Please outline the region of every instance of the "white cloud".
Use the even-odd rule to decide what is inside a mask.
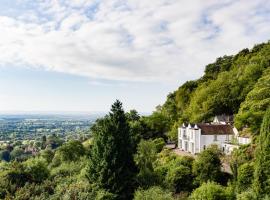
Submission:
[[[18,65],[45,68],[43,69],[80,75],[95,78],[114,80],[149,81],[176,82],[198,77],[203,71],[204,65],[225,54],[235,53],[242,48],[250,47],[255,43],[266,41],[270,31],[270,2],[265,0],[230,0],[222,1],[208,0],[202,1],[192,0],[188,1],[178,0],[91,0],[66,1],[62,0],[39,0],[36,8],[31,9],[17,17],[0,16],[0,64],[5,65],[14,64]]]

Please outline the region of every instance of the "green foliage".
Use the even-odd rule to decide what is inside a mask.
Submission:
[[[226,188],[214,182],[206,182],[208,183],[204,183],[198,188],[193,191],[190,199],[193,200],[230,200],[234,199],[232,194],[226,190]]]
[[[37,199],[41,200],[45,200],[49,199],[49,196],[53,194],[55,185],[51,182],[50,181],[46,181],[42,184],[30,183],[26,183],[24,187],[18,189],[14,195],[14,199],[17,200],[26,200],[33,199],[37,200]]]
[[[237,184],[238,188],[238,192],[244,191],[248,188],[251,187],[252,181],[253,183],[254,168],[253,163],[245,163],[238,168]]]
[[[171,123],[169,118],[163,113],[160,111],[155,111],[152,115],[145,117],[142,118],[142,126],[146,127],[145,128],[143,132],[143,138],[146,139],[162,137],[165,137],[165,133],[169,130],[170,124]]]
[[[54,156],[58,156],[62,162],[71,161],[75,161],[80,159],[80,157],[84,155],[85,151],[85,150],[81,142],[79,141],[72,140],[64,144],[60,147],[57,150],[55,154],[57,154]]]
[[[257,200],[257,198],[254,192],[250,189],[247,190],[237,195],[237,200]]]
[[[25,172],[29,174],[30,174],[32,182],[40,183],[49,177],[49,173],[50,173],[48,169],[46,160],[41,158],[32,158],[30,159],[29,159],[23,163],[25,167]]]
[[[31,181],[31,176],[29,173],[25,172],[24,166],[20,163],[16,162],[13,162],[3,167],[2,168],[0,172],[0,198],[4,198],[7,194],[14,194],[17,189],[24,186],[30,179]]]
[[[166,149],[165,149],[160,153],[158,154],[158,158],[155,163],[154,165],[154,169],[155,173],[159,178],[158,184],[176,193],[190,191],[193,189],[193,185],[192,164],[194,160],[192,157],[185,157],[179,156]]]
[[[105,117],[97,122],[93,127],[92,131],[93,137],[93,144],[91,150],[88,178],[90,182],[95,183],[99,188],[104,189],[113,194],[117,194],[119,199],[127,199],[132,192],[132,182],[134,177],[135,165],[133,158],[132,138],[130,134],[130,128],[126,116],[122,107],[122,102],[116,101],[112,106],[110,114]]]
[[[270,147],[269,149],[270,143],[270,107],[265,113],[261,127],[258,146],[257,145],[256,151],[255,158],[256,156],[255,167],[255,171],[254,192],[255,190],[257,196],[261,196],[262,194],[269,195],[270,197],[270,181],[269,183],[270,177]]]
[[[218,58],[217,58],[216,62],[211,64],[208,64],[205,68],[205,73],[204,78],[207,79],[216,79],[220,72],[227,71],[229,71],[232,65],[232,62],[233,56],[226,56]]]
[[[219,181],[221,177],[221,168],[220,151],[217,146],[213,146],[209,147],[200,154],[198,156],[196,160],[194,161],[193,166],[193,174],[197,177],[195,178],[196,182],[201,184],[208,181],[212,181],[219,182]]]
[[[270,105],[270,69],[266,70],[263,75],[258,81],[255,85],[254,87],[248,94],[245,101],[242,103],[239,111],[236,117],[235,121],[238,128],[246,125],[251,127],[253,131],[259,130],[260,125],[262,121],[263,116],[266,110]]]
[[[131,122],[134,122],[139,120],[140,118],[140,117],[139,113],[135,110],[130,110],[130,111],[126,113],[127,120]]]
[[[135,162],[139,169],[139,172],[137,176],[137,180],[141,188],[147,188],[156,184],[159,183],[158,177],[158,173],[154,170],[154,163],[156,162],[157,158],[157,153],[161,151],[163,148],[165,144],[164,140],[161,138],[156,138],[158,139],[150,140],[141,140],[137,148],[137,152],[134,156],[134,158]]]
[[[175,193],[179,193],[181,191],[188,191],[192,190],[192,178],[193,180],[191,169],[188,167],[181,165],[180,166],[176,166],[169,168],[168,172],[166,176],[166,183],[168,183],[168,185]]]
[[[23,149],[20,147],[15,147],[10,154],[12,160],[14,160],[21,161],[26,159]]]
[[[155,145],[156,150],[158,153],[162,151],[163,147],[165,146],[165,142],[163,138],[157,138],[153,140],[153,142]]]
[[[46,149],[44,150],[42,150],[39,155],[40,155],[41,158],[45,159],[47,163],[51,163],[53,159],[54,155],[54,152],[52,150]]]
[[[11,160],[10,152],[7,150],[4,150],[0,151],[0,162],[2,160],[8,162]]]
[[[151,140],[147,141],[143,140],[139,143],[138,147],[137,152],[134,157],[135,162],[139,169],[139,174],[137,175],[137,179],[141,187],[147,188],[155,184],[156,182],[156,173],[155,175],[154,170],[153,163],[156,161],[157,157],[157,151],[156,144]]]
[[[153,187],[146,190],[144,190],[140,189],[136,191],[134,196],[134,200],[173,200],[173,198],[171,193],[159,187]]]

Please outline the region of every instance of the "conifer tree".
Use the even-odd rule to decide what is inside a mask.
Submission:
[[[116,194],[118,199],[131,199],[130,195],[132,194],[132,183],[134,179],[135,163],[134,165],[133,156],[134,152],[133,151],[129,125],[126,116],[122,107],[122,103],[118,100],[112,105],[111,112],[102,119],[98,120],[96,124],[92,127],[93,139],[93,145],[91,149],[90,161],[88,173],[88,178],[90,182],[97,185],[100,189],[104,189],[111,193]]]
[[[265,195],[270,195],[270,107],[266,112],[262,123],[260,133],[258,146],[256,150],[256,154],[255,158],[256,158],[255,166],[255,170],[254,189],[255,192],[258,197],[261,197]]]

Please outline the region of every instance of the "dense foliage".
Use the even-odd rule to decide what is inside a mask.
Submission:
[[[269,195],[270,197],[270,109],[268,109],[264,117],[260,133],[259,141],[256,153],[255,171],[255,175],[254,190],[259,197],[263,195]]]
[[[269,83],[270,79],[270,42],[254,46],[253,50],[245,49],[234,56],[226,56],[219,58],[213,63],[206,66],[204,75],[198,80],[186,82],[175,91],[169,94],[165,103],[156,110],[153,115],[159,114],[159,118],[163,118],[168,121],[167,126],[163,126],[169,134],[170,138],[176,139],[177,126],[184,122],[196,122],[209,121],[216,115],[226,114],[231,115],[236,115],[235,122],[236,126],[240,129],[246,126],[250,127],[253,133],[258,133],[262,118],[266,109],[270,104],[270,87]]]

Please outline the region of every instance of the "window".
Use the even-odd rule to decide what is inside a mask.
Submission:
[[[217,135],[214,135],[214,141],[217,141]]]
[[[186,130],[184,128],[183,133],[183,137],[186,137]]]

